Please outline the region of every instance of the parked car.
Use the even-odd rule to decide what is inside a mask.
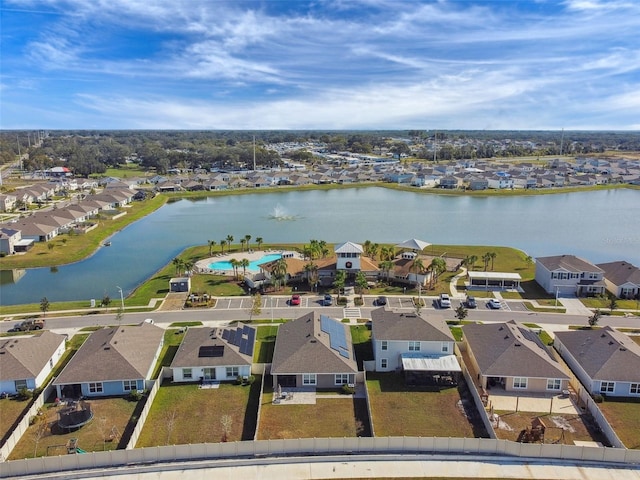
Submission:
[[[331,306],[333,303],[333,299],[331,295],[329,294],[325,294],[323,300],[322,304],[325,306]]]
[[[465,306],[468,308],[472,309],[477,308],[477,304],[476,299],[472,296],[468,296],[466,297]]]
[[[45,320],[37,318],[30,318],[14,325],[15,326],[7,331],[12,332],[19,332],[36,330],[40,330],[44,328],[45,324]]]
[[[301,300],[300,295],[296,294],[293,294],[290,300],[290,305],[293,306],[299,306],[301,302]]]
[[[499,300],[495,299],[490,299],[487,303],[487,307],[493,309],[501,309],[501,304]]]
[[[379,296],[376,300],[376,305],[379,306],[383,306],[387,304],[387,297],[385,296]]]
[[[439,304],[440,308],[450,308],[451,306],[451,302],[450,298],[448,294],[442,293],[444,294],[440,294],[439,299]]]

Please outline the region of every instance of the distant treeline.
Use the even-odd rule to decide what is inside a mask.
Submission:
[[[623,151],[640,151],[640,132],[574,131],[516,131],[412,130],[339,131],[335,130],[255,131],[135,130],[84,130],[80,131],[0,131],[0,163],[14,162],[18,153],[29,152],[29,158],[22,166],[27,170],[39,170],[61,165],[69,167],[77,176],[105,173],[107,168],[120,166],[134,159],[141,167],[163,173],[172,168],[234,169],[252,167],[254,163],[259,168],[280,166],[284,163],[279,152],[269,146],[274,144],[315,142],[321,144],[327,152],[349,152],[366,154],[405,153],[428,160],[439,160],[569,154],[574,155],[599,153],[610,150]],[[321,162],[306,151],[291,155],[295,161]],[[46,135],[39,147],[36,141]]]

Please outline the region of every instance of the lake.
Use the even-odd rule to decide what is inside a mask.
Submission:
[[[219,241],[232,234],[236,248],[247,233],[252,236],[252,245],[259,236],[267,243],[309,242],[311,238],[336,243],[345,241],[387,243],[397,243],[414,237],[435,244],[494,245],[515,247],[534,257],[561,254],[575,254],[594,263],[624,259],[640,267],[640,190],[623,189],[534,196],[482,197],[437,195],[398,191],[377,187],[285,192],[214,197],[198,200],[181,200],[168,204],[113,236],[111,247],[103,247],[87,260],[53,269],[47,268],[30,269],[25,272],[4,272],[1,277],[0,300],[1,305],[37,303],[45,296],[51,301],[102,299],[106,294],[116,303],[120,286],[126,295],[188,246],[206,245],[208,240]]]

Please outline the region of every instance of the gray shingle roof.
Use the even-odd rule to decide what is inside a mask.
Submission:
[[[285,323],[280,326],[277,334],[271,371],[272,374],[329,373],[357,373],[357,364],[354,357],[351,334],[349,326],[332,319],[328,319],[336,323],[344,330],[349,353],[349,358],[342,357],[336,350],[331,349],[329,335],[321,330],[320,314],[315,312],[310,313],[290,322]]]
[[[451,342],[455,340],[450,330],[445,321],[442,317],[432,315],[426,316],[423,313],[420,317],[414,313],[403,313],[383,308],[379,308],[371,311],[372,325],[372,336],[377,341],[383,340],[394,341],[438,341]]]
[[[556,332],[556,336],[588,375],[594,380],[625,381],[640,382],[640,346],[626,335],[606,325],[603,329],[591,330],[580,330]]]
[[[96,331],[90,335],[56,379],[53,385],[61,385],[75,383],[96,382],[139,379],[146,377],[153,364],[156,353],[163,340],[164,330],[152,324],[144,322],[138,325],[131,325],[116,327],[106,327]]]
[[[252,361],[252,357],[244,354],[241,354],[238,347],[227,342],[222,337],[223,328],[189,328],[186,333],[171,364],[171,368],[196,367],[203,367],[251,365]],[[205,357],[199,356],[200,347],[215,346],[223,347],[222,356],[216,357]]]
[[[640,285],[640,269],[629,263],[624,261],[613,262],[596,265],[604,271],[604,277],[615,285],[618,286],[628,282],[636,285]]]
[[[539,257],[536,258],[536,262],[541,263],[547,270],[552,271],[559,269],[563,269],[569,272],[579,273],[582,272],[598,272],[602,271],[601,269],[589,262],[573,255],[559,255],[561,256]]]
[[[536,333],[512,320],[506,323],[490,324],[469,324],[462,327],[464,336],[474,355],[482,374],[488,376],[542,378],[569,379],[560,366],[551,356],[539,339]]]
[[[0,339],[0,380],[5,381],[34,378],[40,373],[54,353],[65,340],[65,336],[46,331],[44,331],[39,334],[26,337],[9,337]]]

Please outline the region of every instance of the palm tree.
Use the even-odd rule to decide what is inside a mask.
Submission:
[[[186,273],[192,270],[195,264],[191,261],[185,261],[187,262],[183,262],[183,267]]]
[[[343,270],[338,270],[336,273],[333,284],[334,286],[337,290],[337,301],[341,300],[340,299],[340,293],[341,289],[345,286],[346,280],[346,272]]]
[[[429,268],[432,273],[432,286],[437,282],[438,276],[442,273],[446,271],[446,261],[441,257],[435,257],[430,264]]]
[[[475,263],[478,259],[479,258],[475,255],[472,255],[468,257],[468,261],[467,266],[471,267],[470,268],[470,270],[473,270],[475,265]]]
[[[486,271],[490,260],[491,260],[491,257],[489,251],[482,256],[482,259],[484,263],[484,271]]]
[[[358,273],[357,271],[355,282],[360,291],[360,297],[362,300],[363,296],[363,293],[365,288],[367,288],[368,284],[366,276],[363,271],[359,271]]]
[[[234,237],[231,235],[227,235],[226,239],[229,247],[228,251],[230,252],[232,242],[234,241]]]
[[[233,269],[234,273],[234,279],[237,279],[238,277],[238,267],[240,262],[237,259],[233,258],[229,261]]]
[[[251,235],[247,234],[244,236],[244,240],[245,240],[247,245],[247,249],[250,249],[250,241],[252,237]]]
[[[387,283],[389,280],[389,276],[390,270],[394,268],[394,263],[390,260],[385,260],[379,264],[379,268],[381,268],[385,274],[386,279]]]
[[[491,269],[493,272],[494,268],[494,261],[497,256],[497,253],[495,252],[489,252],[488,254],[491,260]]]
[[[48,297],[43,297],[40,302],[40,308],[43,313],[43,317],[46,317],[46,313],[49,309],[50,307],[50,303],[47,298]]]
[[[310,262],[306,264],[305,263],[304,270],[306,274],[308,284],[311,286],[316,283],[316,279],[318,268],[318,266],[312,262]]]
[[[241,238],[243,239],[240,239],[240,242],[242,247],[242,251],[244,252],[245,246],[247,242],[245,238]]]
[[[258,244],[258,249],[260,249],[262,244],[263,244],[263,238],[261,237],[257,237],[256,240],[257,246]]]
[[[249,268],[250,262],[247,258],[242,258],[244,259],[240,260],[239,264],[243,269],[243,277],[246,276],[246,270],[248,266]]]
[[[378,243],[374,243],[371,247],[371,258],[375,260],[378,254],[380,247]]]
[[[421,258],[416,258],[413,263],[412,268],[413,269],[416,276],[416,283],[419,283],[417,275],[423,271],[425,267],[423,262]]]
[[[220,239],[221,253],[224,253],[224,248],[227,244],[227,241],[223,239],[221,241]]]
[[[364,255],[370,257],[372,256],[371,253],[372,242],[369,240],[367,240],[363,243]]]
[[[172,260],[172,263],[176,269],[176,275],[179,275],[182,267],[183,267],[184,263],[179,257],[177,257]]]
[[[281,280],[283,286],[286,284],[287,266],[286,260],[283,258],[279,258],[281,259],[277,260],[273,268],[272,273],[276,280],[279,285]]]
[[[208,240],[209,252],[209,256],[213,255],[212,254],[212,250],[214,246],[215,246],[217,242],[213,240]]]

